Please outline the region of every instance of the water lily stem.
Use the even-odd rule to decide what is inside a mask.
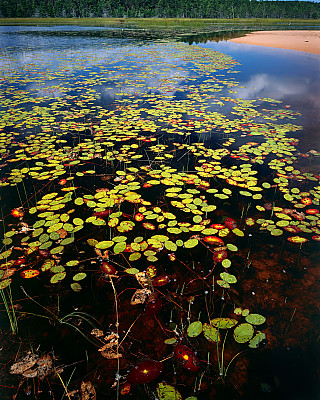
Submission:
[[[115,287],[111,276],[109,275],[110,282],[113,290],[114,296],[115,305],[116,319],[116,326],[117,338],[119,338],[119,321],[118,306],[117,295]],[[119,399],[120,391],[120,366],[119,347],[119,342],[117,339],[116,355],[117,353],[117,375],[116,373],[117,381],[117,400]]]

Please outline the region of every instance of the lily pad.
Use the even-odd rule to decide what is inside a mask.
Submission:
[[[210,321],[210,324],[215,327],[221,329],[228,329],[233,327],[238,324],[238,320],[230,318],[215,318]]]
[[[187,329],[187,333],[189,337],[195,337],[199,335],[202,331],[202,323],[199,321],[195,321],[189,325]]]
[[[252,348],[258,348],[260,343],[266,339],[266,335],[265,334],[261,332],[257,332],[255,336],[249,341],[249,347]]]
[[[220,342],[221,338],[220,333],[219,333],[217,328],[214,327],[210,324],[204,323],[203,326],[203,333],[205,337],[208,341],[213,343]]]
[[[248,323],[242,323],[236,327],[233,334],[235,341],[239,343],[243,343],[247,342],[253,337],[254,333],[254,329],[252,325]]]
[[[181,395],[176,388],[164,382],[159,382],[156,389],[159,400],[182,400],[182,396]]]
[[[50,283],[54,284],[58,283],[63,280],[66,276],[66,272],[64,271],[65,272],[60,272],[53,275],[50,280]]]
[[[267,319],[263,316],[259,314],[250,314],[245,317],[246,322],[247,322],[253,325],[259,325],[263,324],[266,320]]]
[[[185,242],[184,243],[184,247],[187,248],[193,248],[197,246],[199,242],[198,239],[190,239]]]

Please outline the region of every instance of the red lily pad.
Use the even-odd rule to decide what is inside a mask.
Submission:
[[[221,262],[225,259],[227,258],[227,252],[225,251],[215,251],[213,254],[213,261],[216,263]]]
[[[170,282],[170,277],[167,275],[163,275],[161,276],[155,277],[152,282],[153,286],[157,287],[166,285],[167,284]]]
[[[112,264],[106,262],[102,262],[101,267],[100,267],[103,272],[109,275],[111,274],[112,275],[116,273],[117,272],[113,265],[110,265]]]
[[[25,279],[30,279],[35,277],[39,275],[40,272],[37,270],[31,269],[27,269],[29,270],[22,271],[20,274],[21,277]]]
[[[307,197],[305,197],[301,199],[301,203],[305,205],[311,205],[312,203],[312,199]]]
[[[237,223],[234,219],[230,218],[226,218],[226,220],[224,222],[225,226],[229,229],[232,230],[236,228],[237,228]]]
[[[224,245],[224,243],[222,239],[218,237],[214,236],[207,236],[203,238],[203,241],[208,244],[211,245]]]
[[[293,243],[297,243],[300,244],[304,243],[309,240],[305,238],[300,236],[292,236],[287,239],[287,240]]]
[[[319,212],[319,210],[317,209],[309,209],[305,210],[306,213],[312,215],[318,214]]]
[[[161,373],[163,369],[163,364],[160,362],[152,360],[145,360],[133,368],[128,374],[127,381],[132,384],[145,384],[150,382],[157,378]]]
[[[177,360],[182,367],[190,371],[194,372],[198,371],[199,367],[199,361],[195,354],[188,346],[182,345],[177,345],[174,350],[174,355]]]

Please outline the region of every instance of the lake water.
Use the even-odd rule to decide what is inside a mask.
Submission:
[[[318,272],[320,229],[319,208],[320,56],[300,52],[232,43],[226,39],[218,41],[208,34],[145,40],[146,32],[118,28],[67,26],[0,26],[0,179],[2,248],[0,255],[1,328],[3,337],[1,398],[44,399],[63,397],[85,399],[86,390],[99,398],[178,399],[315,399],[318,393],[316,352],[318,343],[319,287]]]

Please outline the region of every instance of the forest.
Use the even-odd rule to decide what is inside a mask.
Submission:
[[[240,0],[129,0],[0,0],[0,17],[5,18],[42,18],[48,17],[59,18],[111,17],[122,18],[215,18],[221,19],[244,18],[283,18],[298,19],[320,18],[320,3],[308,1],[274,1]]]

